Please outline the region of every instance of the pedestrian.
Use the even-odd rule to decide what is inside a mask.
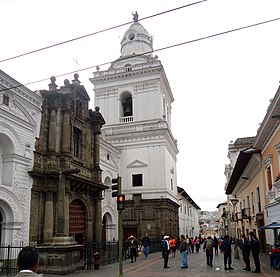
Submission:
[[[250,264],[250,243],[248,239],[246,238],[245,234],[242,234],[241,239],[239,243],[239,246],[242,252],[243,260],[245,264],[245,268],[242,270],[251,271]]]
[[[169,255],[170,251],[169,236],[165,235],[163,239],[164,239],[163,243],[163,247],[164,263],[164,268],[168,268],[167,269],[169,268],[168,263]]]
[[[187,253],[190,253],[190,240],[188,235],[186,235],[185,240],[186,238],[187,248]]]
[[[169,241],[171,249],[172,257],[173,258],[175,258],[176,249],[177,247],[177,243],[176,239],[172,236],[171,235],[170,241]]]
[[[35,248],[30,246],[25,246],[27,247],[22,248],[18,255],[17,260],[17,266],[18,266],[20,270],[16,277],[37,277],[40,275],[36,273],[38,269],[39,265],[39,255]]]
[[[150,251],[151,241],[148,235],[149,234],[145,234],[145,237],[143,238],[141,243],[143,248],[144,256],[146,258],[148,258],[148,255]]]
[[[219,242],[216,236],[215,235],[213,239],[214,243],[215,255],[218,255]]]
[[[194,253],[194,244],[195,246],[194,242],[194,238],[192,236],[190,240],[191,253]]]
[[[203,248],[206,253],[207,266],[213,267],[213,254],[214,242],[212,238],[210,237],[212,236],[208,236],[206,240],[204,241]]]
[[[132,235],[128,238],[128,241],[129,245],[128,243],[130,249],[130,253],[131,263],[136,262],[137,253],[138,247],[138,242],[136,238]]]
[[[186,239],[184,235],[181,235],[180,245],[179,246],[179,250],[181,254],[182,264],[181,268],[188,268],[187,255],[187,244]]]
[[[256,273],[261,273],[260,264],[259,256],[260,250],[260,244],[259,239],[258,239],[253,231],[251,231],[250,233],[249,231],[250,239],[250,245],[255,265],[255,270],[251,272]]]
[[[225,236],[221,244],[220,249],[221,251],[224,255],[224,269],[227,270],[231,270],[235,269],[231,267],[232,262],[231,251],[231,243],[228,235],[225,235]],[[227,266],[228,264],[228,268]]]
[[[200,240],[196,235],[194,242],[195,243],[196,253],[199,253],[200,245]]]
[[[278,256],[280,257],[280,245],[279,243],[275,243],[272,247],[272,249],[270,253],[269,251],[270,259],[270,267],[276,269],[277,269],[277,268],[280,264],[280,262]]]

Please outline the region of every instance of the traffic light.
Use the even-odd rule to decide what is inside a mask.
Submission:
[[[121,193],[120,182],[120,177],[116,177],[118,178],[113,178],[112,181],[112,187],[111,185],[112,193],[112,197],[117,197],[117,195]]]
[[[125,208],[125,195],[123,194],[118,194],[117,197],[117,209],[120,210],[124,210]]]

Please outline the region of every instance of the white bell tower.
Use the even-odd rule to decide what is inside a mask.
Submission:
[[[126,196],[126,200],[135,200],[134,197],[138,197],[143,200],[148,200],[152,203],[156,199],[168,199],[176,213],[178,208],[177,191],[177,172],[176,167],[177,143],[171,132],[171,104],[174,100],[164,69],[157,56],[153,57],[153,41],[151,36],[139,22],[138,18],[134,18],[134,22],[125,33],[121,42],[121,56],[111,64],[108,70],[94,72],[94,78],[89,79],[94,84],[95,98],[95,104],[99,106],[106,123],[102,128],[102,137],[120,151],[119,173],[122,178],[122,191]],[[169,233],[175,234],[171,229]]]

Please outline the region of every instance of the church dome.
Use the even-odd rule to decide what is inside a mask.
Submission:
[[[152,56],[153,47],[153,43],[152,38],[145,28],[137,21],[135,21],[125,33],[121,42],[121,58],[129,56],[137,55],[149,52],[149,53],[144,55]]]

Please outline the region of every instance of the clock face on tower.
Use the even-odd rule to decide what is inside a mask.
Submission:
[[[128,36],[129,41],[130,40],[133,40],[135,38],[135,34],[134,33],[130,33]]]

